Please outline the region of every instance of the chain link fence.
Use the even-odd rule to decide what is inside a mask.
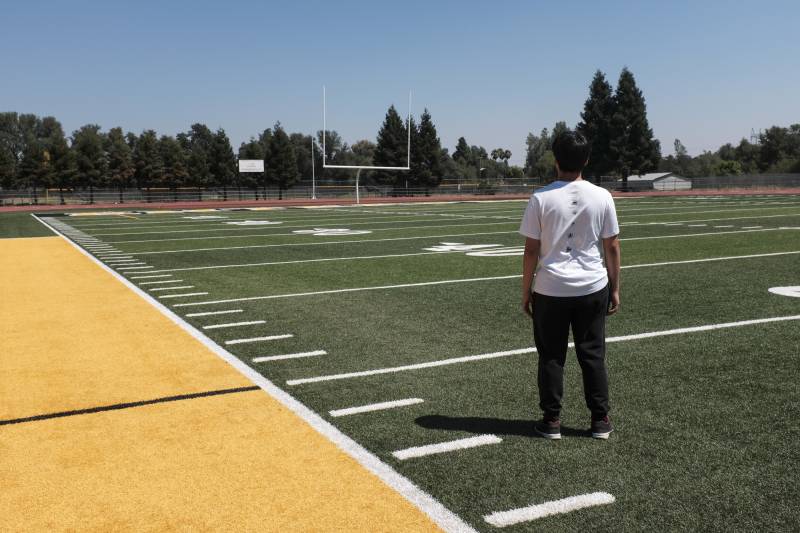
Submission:
[[[274,200],[280,199],[299,200],[321,199],[351,201],[355,199],[355,189],[353,184],[320,184],[313,188],[309,180],[281,192],[276,188],[181,188],[173,190],[153,188],[149,189],[54,189],[0,190],[0,206],[29,205],[65,205],[108,204],[121,205],[132,203],[212,202]],[[460,196],[528,195],[537,187],[544,186],[546,182],[537,178],[510,179],[493,182],[485,181],[478,182],[448,178],[437,187],[428,189],[387,185],[362,185],[359,191],[361,198]],[[692,178],[686,182],[631,182],[626,185],[620,180],[602,180],[597,184],[612,191],[653,191],[720,190],[775,189],[800,188],[800,174],[760,174],[750,175]]]

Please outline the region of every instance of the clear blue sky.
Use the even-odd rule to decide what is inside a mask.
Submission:
[[[564,2],[524,1],[479,2],[438,0],[398,2],[363,1],[295,2],[229,1],[45,2],[4,1],[0,39],[0,110],[56,115],[68,134],[87,122],[139,132],[146,128],[173,135],[197,121],[226,129],[234,146],[279,120],[290,131],[309,132],[321,129],[321,86],[328,85],[329,128],[337,129],[348,142],[375,137],[388,104],[393,103],[405,114],[408,88],[414,91],[414,115],[429,107],[443,142],[452,151],[459,135],[490,150],[498,146],[513,150],[512,162],[523,162],[525,136],[564,119],[572,127],[578,120],[594,70],[603,69],[614,86],[622,66],[629,66],[646,98],[650,123],[666,156],[677,136],[693,154],[748,136],[751,129],[800,122],[800,1],[729,2],[647,1]]]

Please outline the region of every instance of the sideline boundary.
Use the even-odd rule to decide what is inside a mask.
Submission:
[[[326,437],[344,452],[427,515],[440,527],[446,531],[461,532],[475,532],[475,530],[432,496],[417,486],[371,452],[343,433],[327,421],[233,355],[131,282],[90,254],[40,218],[34,213],[32,217],[92,261],[150,304],[183,330],[229,364],[256,385],[295,414],[319,433]]]

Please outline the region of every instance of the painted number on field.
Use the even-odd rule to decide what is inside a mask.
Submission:
[[[296,234],[320,236],[335,236],[358,235],[372,233],[368,230],[355,230],[344,228],[315,228],[310,230],[296,230],[292,232]]]
[[[773,287],[768,289],[770,293],[783,296],[793,297],[800,298],[800,286],[788,286],[784,287]]]
[[[439,245],[424,249],[425,251],[440,252],[465,252],[467,256],[480,257],[501,257],[518,256],[522,255],[524,251],[524,247],[520,246],[514,247],[507,247],[497,244],[477,244],[473,245],[460,243],[443,242]]]
[[[226,222],[225,224],[243,226],[253,226],[268,225],[272,225],[283,224],[279,221],[255,220],[247,220],[243,221]]]

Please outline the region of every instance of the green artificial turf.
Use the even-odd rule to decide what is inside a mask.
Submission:
[[[39,237],[54,236],[53,232],[37,221],[30,213],[16,212],[8,212],[4,213],[0,213],[0,238],[16,238]]]
[[[519,275],[522,257],[472,257],[462,252],[413,256],[445,242],[521,247],[523,240],[516,232],[525,202],[494,202],[137,215],[137,220],[111,216],[57,218],[172,276],[208,296],[159,299],[170,291],[150,292],[182,317],[191,312],[242,309],[242,313],[185,319],[195,326],[263,319],[266,324],[203,332],[391,465],[480,531],[495,530],[481,518],[490,513],[595,491],[611,492],[617,503],[508,527],[506,531],[734,530],[797,531],[800,394],[797,379],[800,320],[608,343],[614,435],[605,443],[587,437],[588,419],[574,355],[568,360],[562,442],[534,438],[531,423],[538,417],[535,354],[529,353],[438,367],[290,386],[288,380],[398,366],[531,347],[530,323],[519,310],[519,278],[298,296],[302,293],[448,280]],[[771,294],[769,287],[800,285],[800,252],[800,232],[800,219],[800,199],[790,196],[773,197],[620,199],[616,202],[622,226],[622,311],[608,320],[607,337],[800,314],[800,299]],[[498,435],[503,443],[398,462],[391,451],[486,433]],[[329,410],[406,398],[423,398],[422,404],[334,419]],[[330,237],[292,234],[295,229],[345,228],[370,230],[368,234]],[[251,358],[324,349],[328,355],[253,364]],[[225,346],[234,339],[288,333],[292,339]],[[175,304],[289,294],[293,297],[186,306]],[[281,225],[248,227],[225,225],[225,221],[270,220]],[[772,253],[781,255],[663,265],[653,264]],[[119,271],[136,284],[155,280],[146,272]],[[221,266],[292,261],[296,263],[216,268]],[[227,216],[222,220],[190,220],[186,216]],[[165,285],[141,285],[146,290]]]

